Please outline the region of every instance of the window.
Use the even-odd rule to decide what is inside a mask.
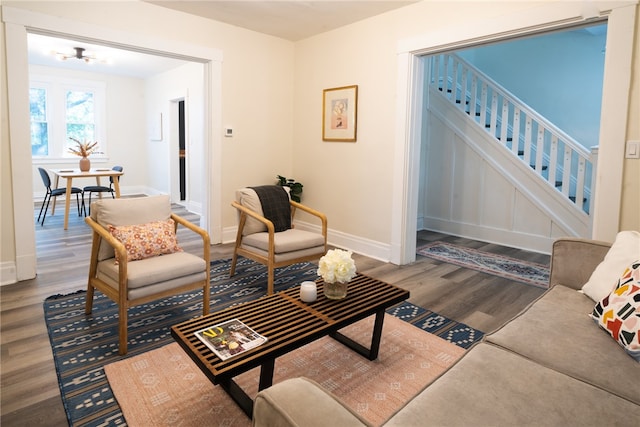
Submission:
[[[80,141],[96,141],[95,132],[94,93],[83,91],[74,91],[68,90],[65,95],[66,103],[66,135],[67,147],[74,144],[69,138],[73,138]]]
[[[100,155],[106,155],[106,142],[104,136],[102,120],[105,102],[105,86],[104,82],[71,80],[54,76],[33,76],[30,82],[30,115],[32,158],[37,159],[61,159],[73,157],[68,149],[75,144],[70,138],[82,141],[99,141],[99,147]]]
[[[49,150],[47,108],[47,92],[45,88],[39,87],[31,87],[29,92],[30,106],[30,130],[31,138],[32,156],[48,156]]]

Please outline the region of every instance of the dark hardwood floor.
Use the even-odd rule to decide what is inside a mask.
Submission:
[[[61,426],[67,423],[59,392],[54,364],[44,319],[43,300],[50,295],[71,293],[85,288],[91,240],[88,226],[77,215],[70,214],[68,231],[62,229],[62,212],[58,211],[54,216],[48,216],[44,226],[36,225],[37,261],[37,275],[35,279],[0,287],[0,318],[1,426]],[[375,277],[411,291],[411,302],[488,333],[501,326],[543,293],[543,289],[514,282],[419,256],[414,264],[398,266],[355,254],[354,258],[359,272]],[[548,265],[548,256],[473,240],[421,230],[418,235],[418,245],[439,240],[516,258]],[[180,230],[178,237],[183,249],[196,252],[200,249],[196,238]],[[229,258],[232,252],[232,244],[211,246],[211,259]],[[195,223],[200,219],[176,204],[174,211]],[[34,212],[37,218],[39,206]]]

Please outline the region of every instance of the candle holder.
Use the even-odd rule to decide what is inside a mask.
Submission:
[[[317,290],[316,283],[311,281],[306,281],[301,284],[300,289],[300,299],[304,302],[308,303],[313,302],[317,299]]]

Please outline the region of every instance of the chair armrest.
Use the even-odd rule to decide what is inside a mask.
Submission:
[[[232,201],[231,205],[235,208],[239,210],[241,214],[245,214],[263,223],[267,226],[268,231],[271,235],[275,232],[275,228],[272,222],[268,219],[247,208],[236,201]],[[244,221],[241,220],[240,229],[244,227]]]
[[[202,228],[172,212],[171,217],[175,222],[176,226],[176,232],[178,224],[179,224],[201,236],[203,243],[203,256],[208,266],[210,261],[210,238],[208,232]]]
[[[116,253],[119,260],[123,260],[126,265],[127,256],[127,252],[123,244],[117,239],[108,231],[90,217],[85,217],[85,221],[99,237],[103,240],[108,244],[113,247]]]
[[[126,298],[127,292],[127,252],[125,246],[102,226],[90,217],[85,217],[85,221],[92,229],[94,234],[90,264],[89,279],[94,278],[96,273],[98,260],[98,253],[100,245],[103,240],[113,248],[116,254],[118,261],[119,283],[119,294],[122,298]]]
[[[581,289],[583,285],[587,282],[595,269],[604,258],[612,244],[606,242],[579,238],[560,238],[553,243],[551,260],[550,281],[550,286],[561,284],[574,289]]]
[[[295,214],[295,209],[299,209],[316,217],[320,219],[322,224],[322,235],[326,237],[327,233],[327,219],[326,215],[318,211],[300,203],[290,200],[290,203],[293,209],[292,214],[292,218]]]

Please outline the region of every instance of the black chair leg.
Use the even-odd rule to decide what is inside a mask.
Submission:
[[[46,216],[48,209],[49,203],[51,199],[51,196],[49,196],[47,200],[45,209],[44,210],[44,215],[42,219],[41,226],[43,226],[46,218]]]
[[[77,208],[78,212],[78,216],[80,217],[82,213],[81,205],[80,202],[79,193],[76,193]]]
[[[45,193],[45,197],[42,204],[37,221],[39,224],[43,211],[44,208],[49,196],[48,192],[46,195]]]

